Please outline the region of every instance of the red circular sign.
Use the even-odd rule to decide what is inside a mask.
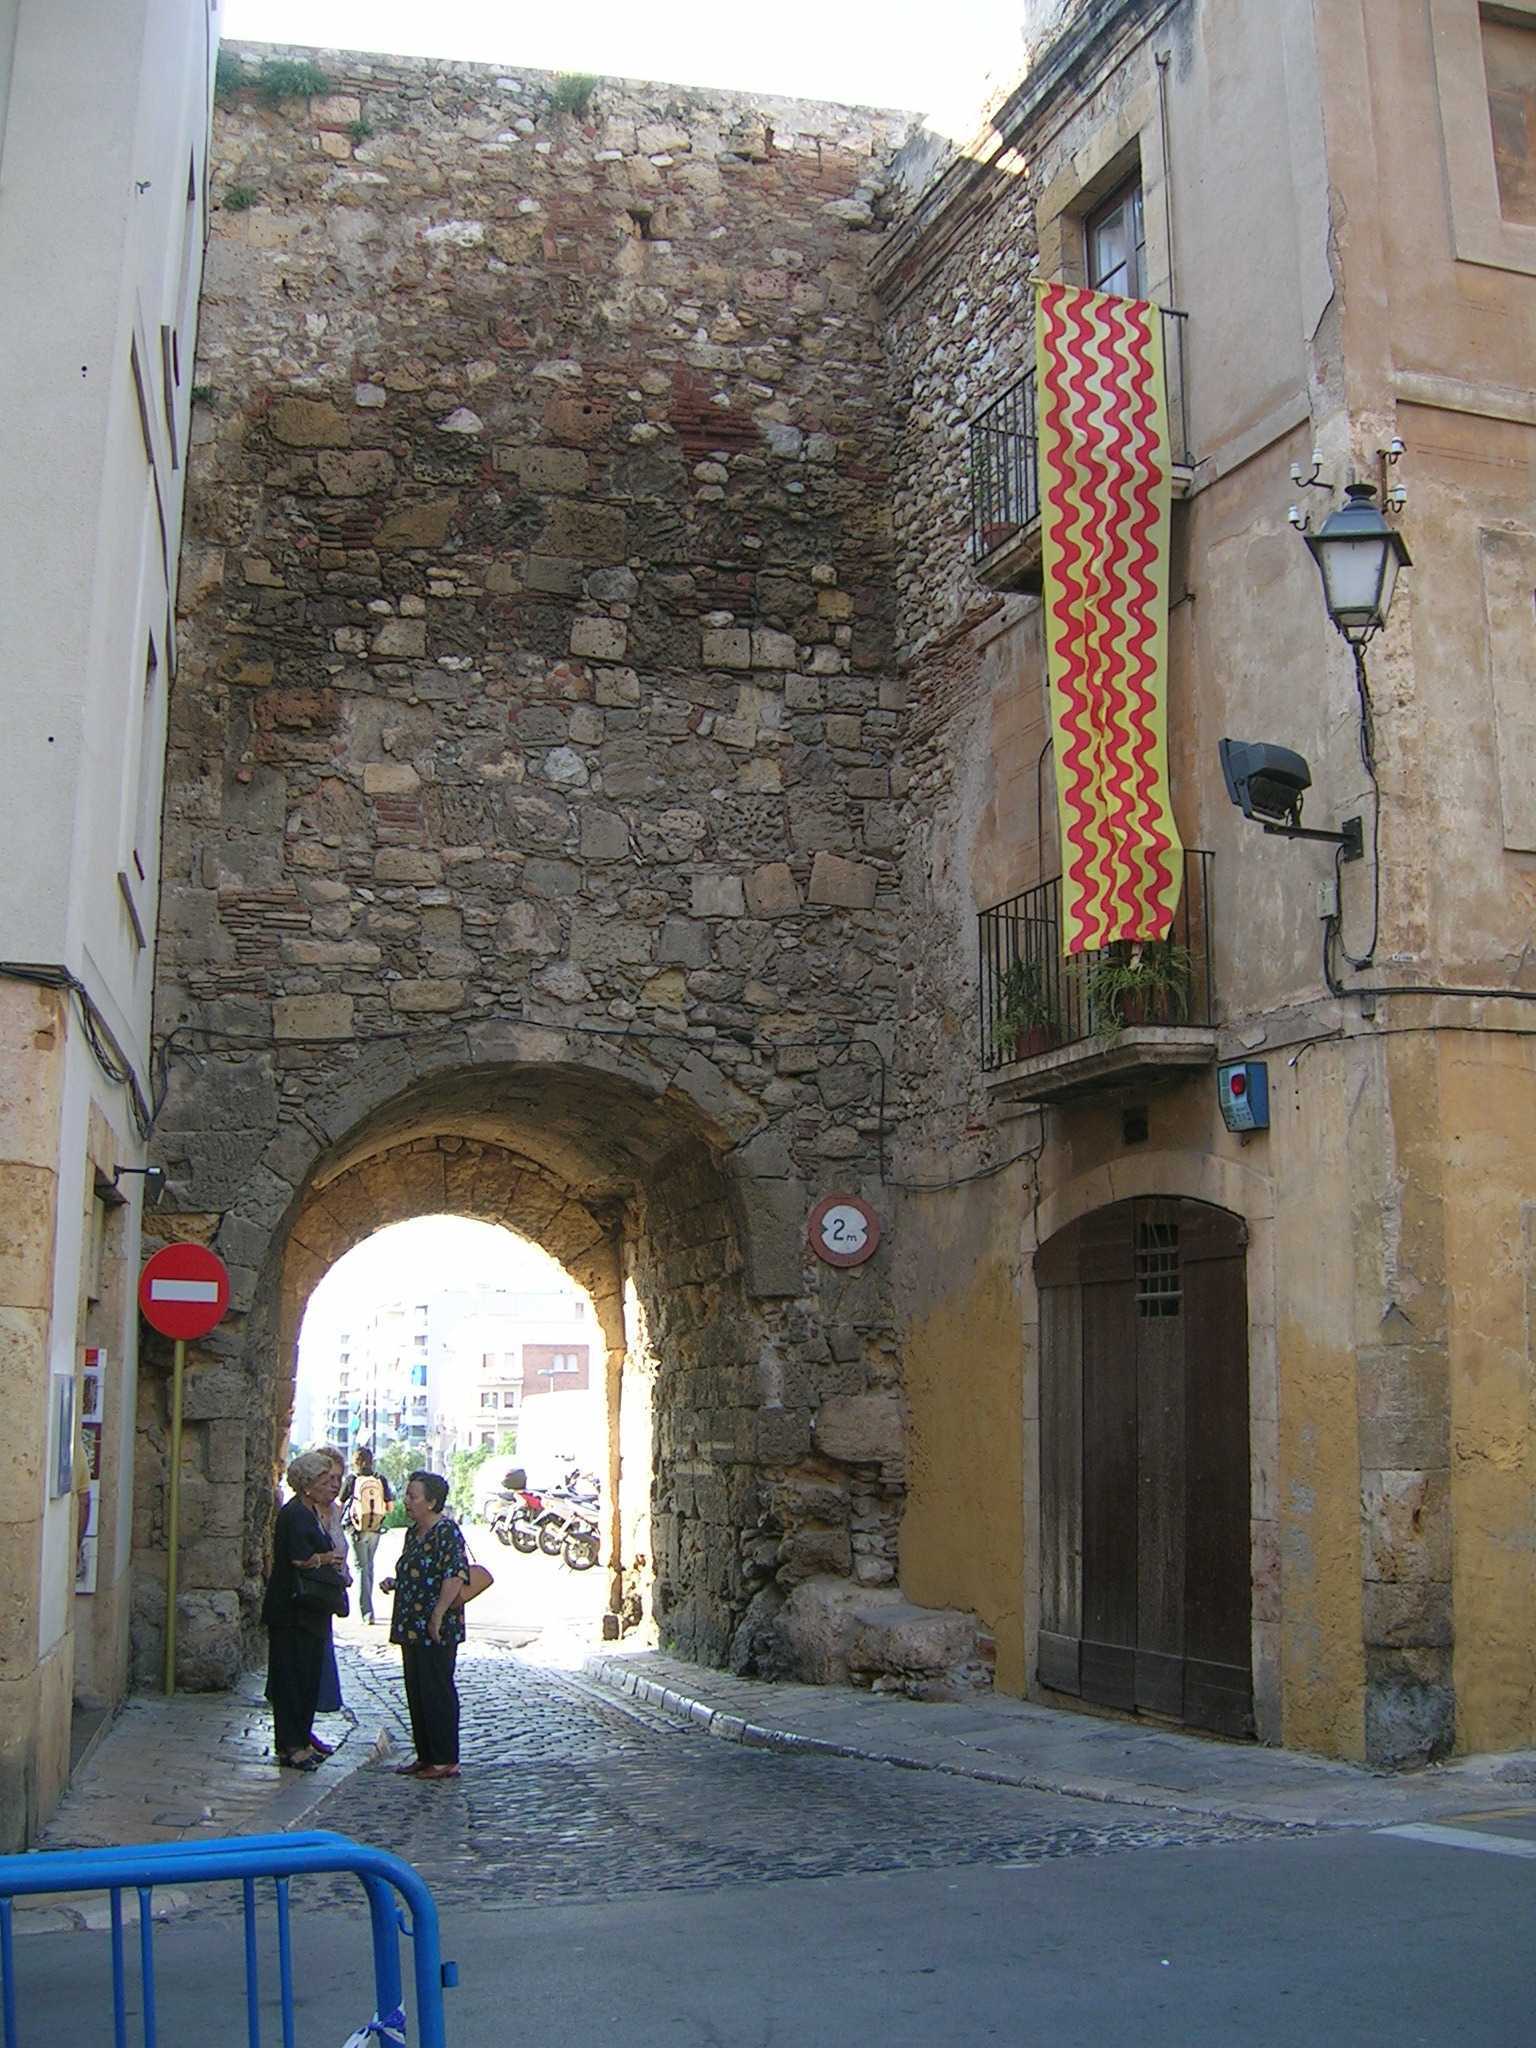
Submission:
[[[838,1191],[823,1197],[812,1210],[808,1222],[808,1239],[814,1253],[828,1265],[845,1268],[861,1264],[872,1257],[880,1242],[881,1226],[875,1213],[860,1196]]]
[[[176,1243],[162,1248],[152,1256],[141,1273],[138,1296],[141,1313],[153,1328],[172,1339],[194,1339],[208,1333],[221,1321],[229,1306],[229,1275],[223,1261],[206,1247],[195,1243]]]

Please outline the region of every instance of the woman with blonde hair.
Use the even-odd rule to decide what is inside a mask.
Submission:
[[[321,1714],[340,1713],[344,1708],[333,1639],[328,1639],[316,1711]],[[348,1541],[339,1498],[333,1497],[324,1520],[331,1546],[341,1557],[340,1575],[342,1584],[348,1587],[353,1581],[348,1555]],[[329,1460],[336,1471],[338,1497],[345,1480],[346,1472],[346,1455],[338,1445],[326,1443],[316,1446],[316,1452]],[[311,1735],[311,1746],[323,1757],[334,1753],[334,1746]]]
[[[323,1453],[311,1451],[293,1460],[286,1474],[292,1496],[277,1513],[271,1569],[260,1615],[270,1637],[266,1694],[273,1707],[275,1755],[280,1766],[308,1771],[318,1768],[320,1757],[311,1737],[334,1614],[346,1612],[346,1597],[339,1570],[346,1562],[331,1541],[325,1519],[340,1486],[333,1462]]]

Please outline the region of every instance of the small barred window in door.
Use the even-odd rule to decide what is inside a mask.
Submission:
[[[1183,1309],[1179,1265],[1179,1225],[1169,1222],[1150,1222],[1137,1224],[1135,1250],[1136,1312],[1142,1318],[1178,1316]]]

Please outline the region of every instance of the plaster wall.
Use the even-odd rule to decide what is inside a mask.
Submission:
[[[1236,1143],[1221,1130],[1206,1081],[1160,1086],[1147,1098],[1148,1149],[1128,1150],[1117,1101],[1004,1118],[959,1053],[975,1034],[975,912],[1057,871],[1047,758],[1043,818],[1035,787],[1047,730],[1037,601],[983,589],[964,564],[964,421],[1029,362],[1027,325],[1004,289],[1037,252],[1042,272],[1073,276],[1075,221],[1141,154],[1150,266],[1187,310],[1186,393],[1196,461],[1190,500],[1175,509],[1168,717],[1174,805],[1186,843],[1213,850],[1218,1055],[1268,1055],[1275,1127],[1246,1154],[1266,1184],[1229,1205],[1263,1224],[1268,1279],[1250,1266],[1255,1662],[1259,1731],[1274,1740],[1387,1762],[1528,1739],[1529,1680],[1521,1636],[1529,1504],[1523,1481],[1530,1367],[1522,1190],[1476,1090],[1519,1132],[1531,1114],[1524,1006],[1475,993],[1525,985],[1536,817],[1530,720],[1531,414],[1520,393],[1530,341],[1529,249],[1485,214],[1494,182],[1474,6],[1421,9],[1285,7],[1260,35],[1242,10],[1212,6],[1149,10],[1082,9],[1076,26],[1103,30],[1097,61],[1068,24],[1051,107],[1026,82],[998,118],[1002,141],[917,204],[879,259],[903,424],[899,473],[914,822],[907,882],[921,908],[906,943],[916,1096],[902,1167],[933,1178],[1038,1149],[1038,1162],[955,1196],[946,1254],[908,1275],[914,1327],[994,1360],[1000,1388],[1031,1428],[1034,1325],[1025,1247],[1132,1175],[1146,1191],[1194,1191]],[[1380,921],[1375,971],[1346,981],[1462,986],[1462,995],[1339,1000],[1325,987],[1315,887],[1333,871],[1327,852],[1263,839],[1227,803],[1214,762],[1220,736],[1275,738],[1310,759],[1309,823],[1374,813],[1374,792],[1359,758],[1353,669],[1323,617],[1313,570],[1284,517],[1316,447],[1333,482],[1351,471],[1409,484],[1404,529],[1421,569],[1402,578],[1391,626],[1368,655],[1381,790],[1380,862],[1342,871],[1343,945],[1359,952]],[[902,1553],[911,1583],[958,1583],[944,1514],[958,1481],[934,1451],[963,1430],[949,1385],[913,1367],[915,1480]],[[1032,1486],[976,1458],[982,1520],[1006,1522],[1019,1564],[983,1575],[982,1616],[1029,1609],[1036,1543]],[[1388,476],[1375,456],[1397,432],[1410,451]],[[1487,175],[1466,169],[1473,114]]]
[[[0,826],[0,959],[21,972],[76,978],[77,998],[6,980],[0,1079],[0,1187],[20,1240],[1,1257],[0,1312],[7,1320],[17,1405],[16,1565],[0,1680],[9,1689],[0,1824],[5,1847],[21,1847],[52,1808],[67,1774],[71,1702],[110,1708],[126,1682],[127,1517],[137,1329],[129,1271],[137,1256],[136,1183],[127,1180],[89,1300],[85,1250],[99,1191],[144,1155],[123,1088],[94,1057],[80,1019],[83,1002],[146,1098],[165,698],[174,655],[170,618],[189,404],[213,37],[206,0],[155,0],[107,9],[23,0],[0,11],[0,271],[8,303],[29,308],[0,337],[7,410],[0,442],[0,605],[7,627],[7,680],[0,688],[0,747],[13,781]],[[51,1495],[50,1378],[77,1375],[86,1343],[108,1353],[97,1593],[75,1596],[76,1494]]]

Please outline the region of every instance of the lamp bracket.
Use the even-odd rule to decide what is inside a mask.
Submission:
[[[1341,830],[1336,832],[1327,830],[1265,822],[1262,828],[1267,834],[1293,839],[1314,841],[1338,845],[1342,850],[1340,858],[1347,862],[1362,859],[1364,850],[1362,819],[1357,816],[1343,820]]]

